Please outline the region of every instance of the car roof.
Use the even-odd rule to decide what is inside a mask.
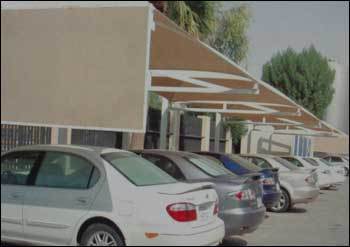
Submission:
[[[191,155],[192,156],[199,155],[199,154],[183,151],[173,151],[161,149],[144,149],[142,150],[130,150],[131,152],[147,154],[147,153],[149,154],[162,155],[170,157],[170,156],[174,157],[178,156],[177,157],[181,156],[180,157]]]
[[[250,157],[254,157],[267,158],[271,158],[275,157],[273,155],[265,154],[241,154],[240,156]]]
[[[100,155],[104,153],[117,152],[126,152],[126,151],[113,148],[97,146],[79,145],[72,145],[50,144],[43,144],[41,145],[26,145],[15,148],[9,151],[9,152],[22,151],[58,151],[65,152],[84,153],[88,153],[98,155]]]

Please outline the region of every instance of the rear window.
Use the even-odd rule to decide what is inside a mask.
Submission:
[[[319,166],[319,164],[317,163],[318,162],[311,158],[305,158],[303,159],[312,165],[315,166]]]
[[[224,175],[237,176],[231,172],[221,165],[214,161],[205,157],[201,156],[196,157],[192,156],[188,156],[190,157],[186,157],[187,160],[201,170],[207,174],[213,177],[226,176]]]
[[[251,171],[258,172],[260,172],[262,169],[258,166],[251,162],[239,156],[230,154],[229,157],[235,162],[247,169]]]
[[[291,163],[287,160],[283,158],[278,157],[274,157],[272,158],[283,166],[290,170],[298,170],[299,168],[293,164]]]
[[[163,184],[176,183],[177,181],[161,169],[147,160],[140,157],[135,154],[129,153],[115,152],[113,153],[103,154],[102,157],[104,159],[136,186],[140,186],[159,185]]]

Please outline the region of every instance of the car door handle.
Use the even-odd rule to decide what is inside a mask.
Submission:
[[[20,199],[22,197],[21,194],[17,193],[14,193],[10,194],[10,197],[13,199]]]
[[[86,198],[77,198],[77,200],[76,201],[80,204],[87,204],[88,203],[88,199]]]

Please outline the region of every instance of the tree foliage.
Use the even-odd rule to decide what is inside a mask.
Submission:
[[[312,44],[309,48],[305,48],[299,53],[290,48],[273,56],[270,61],[263,65],[263,71],[262,80],[267,82],[277,88],[288,96],[320,118],[324,116],[325,111],[332,99],[334,92],[332,85],[335,77],[335,71],[331,69],[328,63],[328,59],[320,54]]]
[[[237,63],[241,63],[245,59],[247,58],[249,43],[246,33],[250,23],[251,17],[251,11],[247,5],[241,5],[223,12],[219,18],[217,23],[216,28],[213,34],[209,39],[210,45]]]
[[[197,36],[204,38],[211,34],[214,29],[216,21],[215,14],[215,8],[217,3],[214,1],[167,1],[167,5],[165,13],[171,19],[175,22],[182,28],[191,34]]]
[[[248,130],[247,126],[239,122],[244,120],[237,118],[226,118],[223,122],[223,126],[226,130],[227,128],[231,129],[232,139],[233,144],[235,145],[239,143],[241,139],[242,136],[246,135]]]

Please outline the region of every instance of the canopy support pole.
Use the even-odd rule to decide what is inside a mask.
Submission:
[[[210,119],[212,119],[208,116],[199,116],[198,119],[199,117],[202,121],[202,128],[201,137],[202,135],[201,144],[201,151],[210,151]]]
[[[169,150],[173,151],[177,151],[179,150],[179,146],[180,128],[180,111],[175,110],[171,110],[173,111],[170,111],[170,123],[171,133],[169,140]]]
[[[220,135],[221,119],[221,115],[220,113],[216,113],[215,124],[215,133],[214,146],[214,150],[215,152],[219,152],[220,148],[219,149],[220,145]]]
[[[160,149],[167,149],[167,133],[168,123],[169,101],[165,98],[162,97],[162,102],[161,117],[160,136]]]

